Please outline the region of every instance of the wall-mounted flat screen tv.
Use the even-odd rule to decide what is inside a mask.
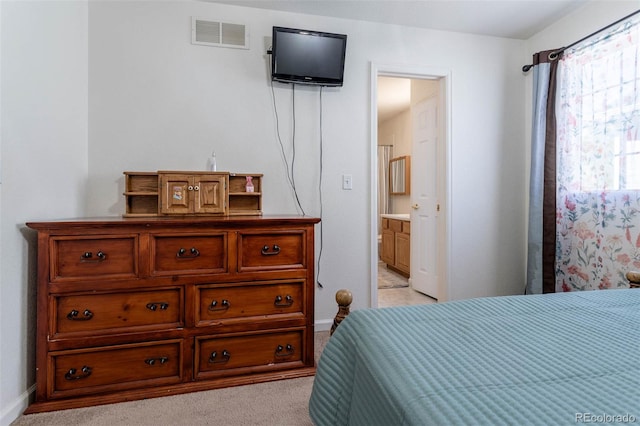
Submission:
[[[325,86],[343,86],[347,35],[280,27],[273,27],[272,50],[272,80],[281,82],[318,85]]]

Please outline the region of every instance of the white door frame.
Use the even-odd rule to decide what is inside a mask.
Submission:
[[[451,71],[447,69],[434,68],[428,66],[376,64],[372,62],[370,78],[370,109],[371,138],[370,145],[370,193],[371,197],[370,214],[370,307],[378,307],[378,301],[377,282],[378,278],[377,267],[378,263],[377,222],[378,183],[377,166],[377,142],[378,138],[377,101],[377,80],[379,76],[383,76],[418,79],[443,79],[444,91],[439,95],[443,97],[444,108],[442,112],[445,114],[444,145],[446,162],[445,167],[445,198],[443,205],[445,221],[444,242],[445,251],[444,255],[442,284],[439,289],[439,301],[449,300],[449,290],[448,279],[451,275],[450,268],[451,232],[450,228],[451,220],[451,142],[452,138]]]

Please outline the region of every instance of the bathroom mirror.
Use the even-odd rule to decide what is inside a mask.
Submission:
[[[410,192],[410,156],[402,156],[400,157],[394,158],[389,161],[390,192],[391,195],[408,195]]]

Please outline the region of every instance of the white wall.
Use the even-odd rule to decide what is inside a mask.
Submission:
[[[524,82],[518,70],[524,58],[521,41],[476,36],[196,2],[90,2],[89,76],[90,127],[88,212],[93,215],[119,214],[123,211],[122,170],[202,169],[208,154],[215,147],[220,170],[264,172],[264,209],[266,213],[296,213],[296,209],[284,176],[279,146],[276,139],[266,49],[273,25],[300,27],[348,34],[345,87],[323,91],[323,247],[319,278],[325,289],[317,291],[316,318],[328,323],[335,312],[334,292],[348,286],[355,294],[354,308],[368,306],[369,296],[369,213],[373,189],[369,187],[370,161],[369,71],[371,63],[421,65],[451,70],[453,88],[452,183],[452,270],[449,299],[517,292],[523,265],[522,236],[510,232],[523,227],[524,144],[523,103],[510,94],[521,93]],[[306,214],[319,215],[319,88],[296,87],[297,182]],[[246,23],[251,31],[251,50],[233,50],[190,45],[190,16]],[[275,91],[284,143],[290,146],[291,86],[276,85]],[[341,175],[353,174],[354,190],[341,190]],[[476,271],[473,281],[468,278],[468,270]]]
[[[1,238],[0,296],[0,425],[8,424],[26,408],[28,392],[35,380],[35,235],[24,228],[26,221],[80,216],[84,214],[88,151],[87,146],[88,119],[87,46],[87,3],[82,1],[66,2],[0,2],[1,101],[0,106],[1,139],[0,232]]]
[[[527,40],[527,46],[530,51],[527,63],[531,63],[531,58],[534,52],[567,46],[612,23],[640,9],[640,3],[636,0],[592,0],[575,12],[557,21]]]

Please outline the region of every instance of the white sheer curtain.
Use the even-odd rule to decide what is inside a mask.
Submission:
[[[557,291],[586,290],[629,287],[624,274],[631,269],[640,269],[640,16],[636,14],[618,26],[565,52],[559,64],[557,102],[557,148],[556,237],[555,286]]]
[[[389,195],[389,162],[392,157],[393,146],[389,145],[379,145],[377,149],[378,159],[378,235],[381,235],[381,221],[380,214],[391,213],[391,203]]]

